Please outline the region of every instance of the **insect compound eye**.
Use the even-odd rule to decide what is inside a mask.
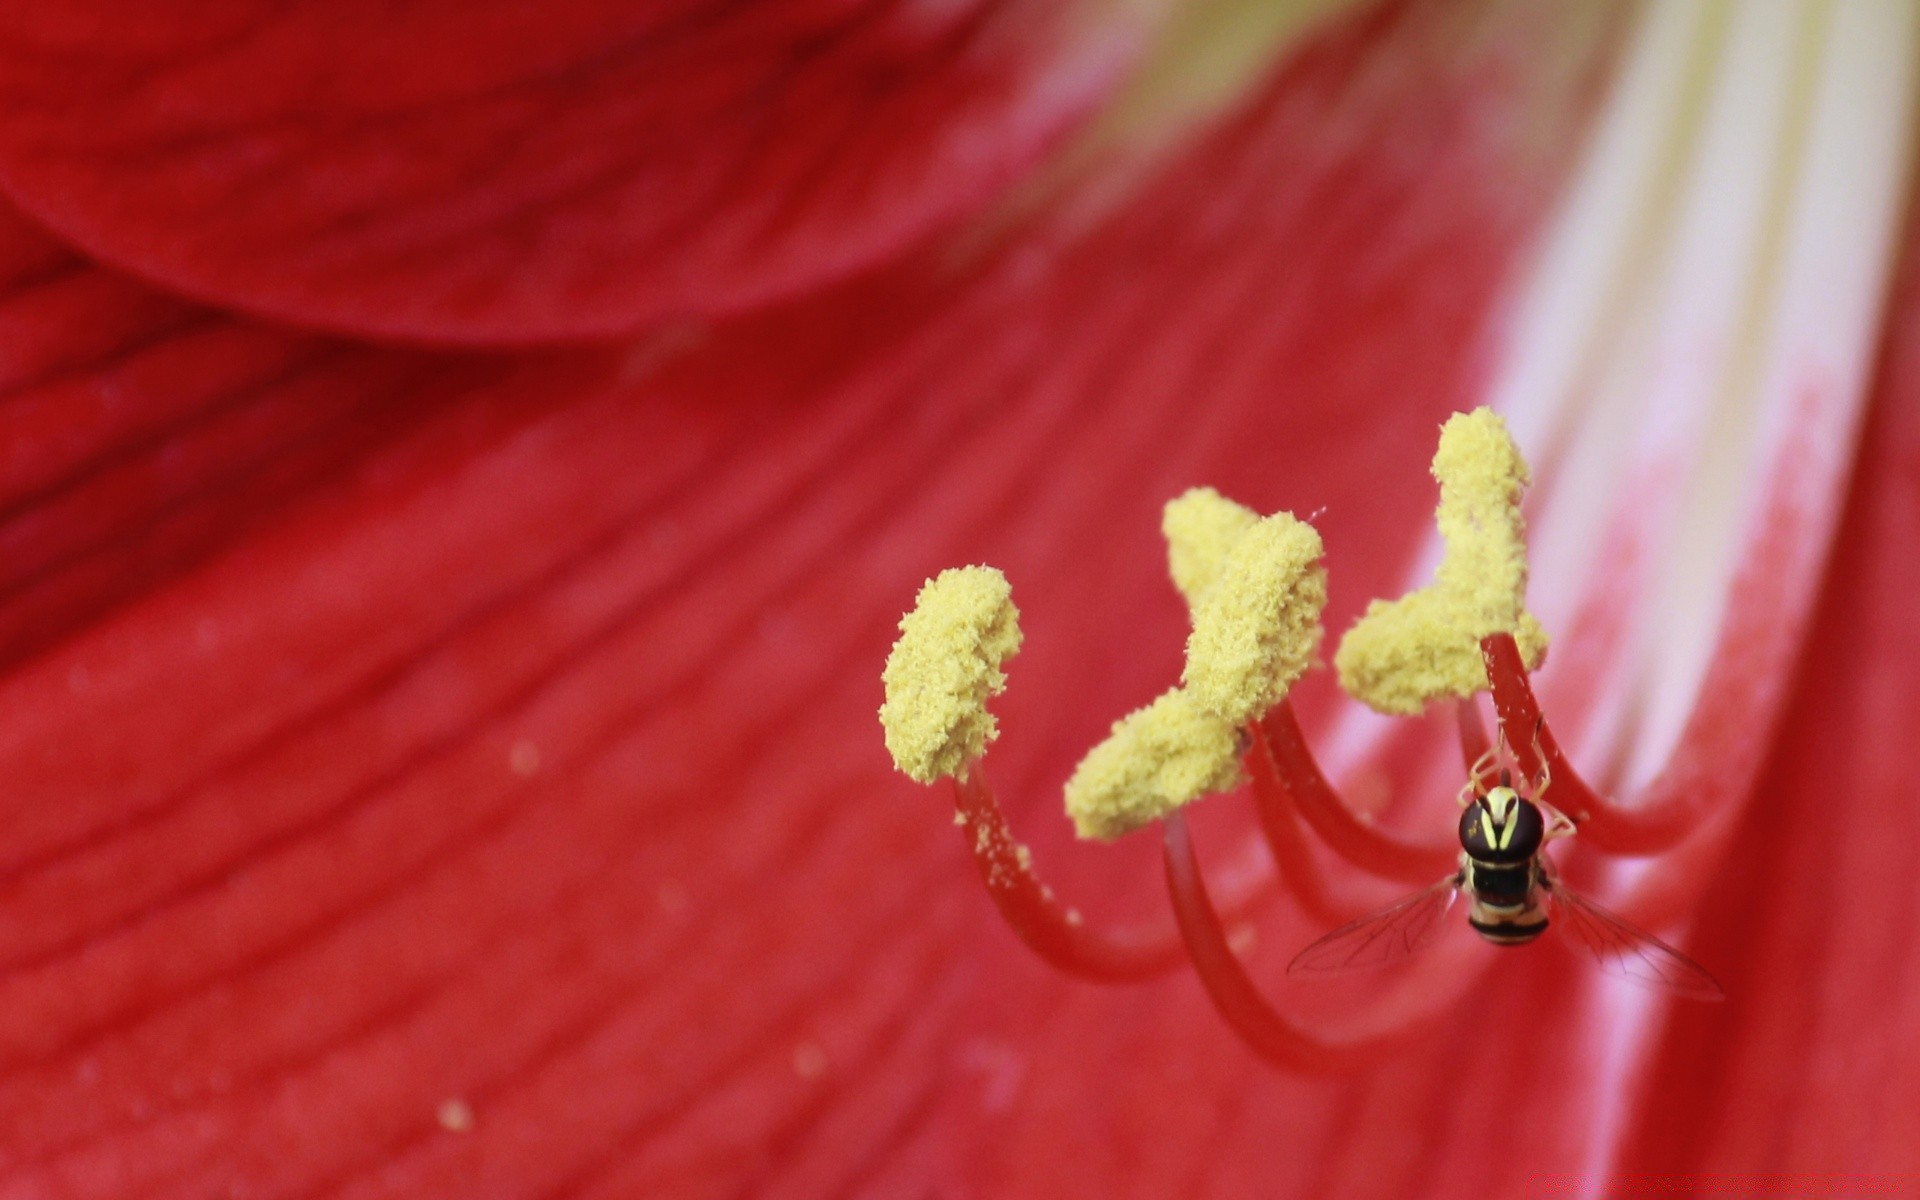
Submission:
[[[1538,807],[1524,798],[1513,797],[1510,802],[1496,806],[1483,799],[1477,800],[1463,811],[1458,831],[1462,848],[1472,857],[1482,862],[1499,863],[1517,863],[1529,859],[1538,851],[1544,836],[1544,819]],[[1496,808],[1504,808],[1505,821],[1498,821],[1495,816]]]
[[[1482,803],[1476,801],[1466,806],[1461,815],[1458,830],[1461,846],[1469,854],[1476,858],[1486,860],[1491,849],[1486,836],[1490,823],[1490,814]]]

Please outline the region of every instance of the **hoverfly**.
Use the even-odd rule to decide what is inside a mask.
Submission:
[[[1385,909],[1324,936],[1301,951],[1288,966],[1289,976],[1304,977],[1389,965],[1435,943],[1447,927],[1444,920],[1461,895],[1469,900],[1467,923],[1486,940],[1498,945],[1522,945],[1536,940],[1552,924],[1560,926],[1609,973],[1641,985],[1700,1000],[1721,1000],[1725,995],[1711,975],[1685,955],[1565,887],[1545,852],[1548,843],[1577,832],[1571,819],[1542,802],[1550,780],[1542,758],[1542,772],[1529,797],[1514,789],[1512,771],[1502,767],[1496,787],[1482,783],[1497,751],[1491,750],[1473,767],[1459,797],[1462,813],[1458,828],[1461,851],[1457,872]]]

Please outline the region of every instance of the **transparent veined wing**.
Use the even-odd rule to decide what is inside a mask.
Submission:
[[[1663,990],[1694,999],[1716,1001],[1725,999],[1725,992],[1706,970],[1676,949],[1641,931],[1552,879],[1546,887],[1554,903],[1551,920],[1578,945],[1591,954],[1604,971],[1640,985]]]
[[[1286,973],[1295,978],[1382,967],[1406,958],[1434,943],[1447,926],[1443,920],[1459,895],[1460,878],[1453,875],[1381,911],[1340,928],[1309,945],[1290,962]]]

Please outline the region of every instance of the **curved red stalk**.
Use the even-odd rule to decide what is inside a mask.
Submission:
[[[1580,825],[1581,840],[1603,850],[1621,854],[1654,854],[1671,848],[1694,830],[1699,814],[1693,793],[1678,792],[1666,803],[1643,808],[1624,808],[1601,797],[1576,773],[1542,716],[1519,651],[1510,634],[1498,633],[1482,639],[1482,650],[1498,718],[1515,759],[1529,776],[1538,777],[1542,757],[1551,769],[1551,803]]]
[[[1297,1028],[1271,1007],[1253,984],[1234,953],[1204,885],[1183,816],[1177,812],[1163,820],[1166,877],[1177,920],[1196,970],[1217,1010],[1243,1041],[1269,1062],[1289,1069],[1327,1071],[1344,1070],[1379,1061],[1403,1038],[1399,1035],[1346,1042],[1327,1042]]]
[[[1251,793],[1261,829],[1281,878],[1285,881],[1303,910],[1322,922],[1340,925],[1355,915],[1332,897],[1326,877],[1313,857],[1302,822],[1286,786],[1282,782],[1268,742],[1256,722],[1249,725],[1249,748],[1245,760],[1251,781]]]
[[[1183,963],[1186,951],[1176,930],[1104,931],[1086,926],[1077,912],[1063,905],[1033,871],[1029,852],[1014,838],[980,764],[975,762],[966,778],[955,778],[953,790],[962,836],[973,855],[987,890],[1005,921],[1028,947],[1057,969],[1098,982],[1132,982],[1169,973]]]
[[[1279,780],[1308,824],[1339,856],[1377,876],[1411,884],[1430,883],[1453,869],[1457,853],[1453,847],[1410,842],[1373,827],[1346,807],[1326,780],[1308,748],[1291,705],[1284,700],[1253,726],[1256,746],[1264,746],[1276,766]]]

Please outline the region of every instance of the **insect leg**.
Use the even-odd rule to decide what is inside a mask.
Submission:
[[[1535,761],[1539,763],[1539,773],[1534,785],[1531,798],[1537,802],[1543,797],[1551,783],[1551,769],[1547,757],[1543,751],[1541,736],[1544,723],[1544,715],[1536,718],[1533,734],[1533,746]]]
[[[1459,798],[1459,805],[1463,808],[1470,804],[1481,789],[1483,777],[1491,771],[1497,760],[1500,748],[1496,746],[1487,748],[1469,768],[1469,779],[1462,789]]]

